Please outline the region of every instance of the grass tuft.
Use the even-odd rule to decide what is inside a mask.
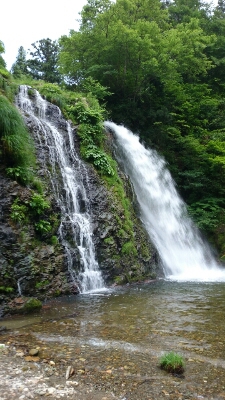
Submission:
[[[160,368],[168,372],[178,374],[182,374],[184,371],[184,364],[185,366],[184,360],[182,356],[178,354],[173,352],[170,352],[163,355],[160,360]]]

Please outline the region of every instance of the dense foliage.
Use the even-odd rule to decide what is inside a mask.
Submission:
[[[225,252],[225,192],[225,176],[224,172],[225,160],[225,119],[224,114],[225,104],[224,99],[225,77],[224,72],[225,2],[221,0],[212,12],[209,5],[197,0],[180,0],[160,2],[159,0],[119,0],[115,2],[108,0],[88,0],[81,13],[81,24],[79,32],[71,31],[69,36],[63,36],[60,40],[60,60],[61,72],[66,76],[69,83],[80,87],[87,78],[96,80],[109,90],[110,94],[106,98],[108,107],[115,122],[124,123],[139,133],[144,141],[164,155],[181,194],[190,207],[190,211],[199,226],[219,248],[221,252]]]

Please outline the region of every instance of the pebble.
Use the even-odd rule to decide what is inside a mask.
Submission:
[[[16,355],[16,357],[23,357],[25,355],[24,352],[17,352]]]
[[[52,394],[57,390],[53,387],[48,388],[47,390],[49,394]]]
[[[80,384],[76,381],[68,381],[67,380],[66,385],[78,386]]]
[[[29,355],[32,356],[37,356],[39,352],[39,350],[37,349],[30,349],[29,351]]]
[[[68,366],[67,370],[66,371],[66,380],[69,379],[69,378],[72,374],[73,376],[74,370],[72,366]]]

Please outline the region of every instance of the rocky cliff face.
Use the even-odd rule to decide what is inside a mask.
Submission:
[[[32,189],[28,187],[23,187],[8,178],[2,169],[0,173],[0,300],[3,304],[9,300],[19,296],[36,297],[42,300],[50,297],[68,293],[76,293],[78,289],[68,270],[65,250],[63,244],[48,235],[39,236],[32,225],[29,221],[21,225],[12,220],[11,215],[13,202],[17,199],[25,205],[32,196]],[[129,182],[125,176],[120,171],[120,177],[123,182],[126,194],[130,201],[130,213],[132,220],[132,225],[130,235],[123,228],[123,221],[125,217],[125,211],[118,195],[115,195],[114,188],[106,185],[105,181],[98,175],[92,165],[87,164],[86,169],[88,177],[86,181],[86,192],[89,199],[93,232],[93,239],[97,259],[104,278],[107,283],[124,283],[141,280],[147,277],[154,277],[156,272],[156,253],[149,241],[148,237],[135,213],[135,202]],[[43,146],[37,133],[37,125],[31,117],[25,113],[24,116],[25,122],[35,143],[38,168],[37,174],[44,183],[46,197],[50,204],[48,215],[54,223],[54,230],[50,233],[56,238],[59,225],[59,208],[53,194],[51,184],[48,175],[43,167],[49,156],[49,150]],[[57,107],[49,103],[46,110],[46,118],[53,123],[62,132],[66,132],[67,124]],[[75,140],[75,146],[79,153],[79,141],[76,136],[76,128],[72,127]],[[74,256],[79,258],[75,249]],[[65,133],[65,141],[67,137]]]
[[[32,189],[22,187],[18,183],[7,178],[4,173],[0,170],[0,300],[2,305],[9,300],[20,295],[37,297],[43,300],[49,296],[55,296],[60,294],[73,292],[73,288],[68,275],[65,260],[64,250],[58,242],[56,245],[51,244],[49,239],[45,240],[41,240],[37,235],[32,224],[27,223],[22,226],[12,221],[11,216],[11,207],[16,198],[26,202],[30,200]],[[55,207],[52,203],[50,212],[55,212]]]

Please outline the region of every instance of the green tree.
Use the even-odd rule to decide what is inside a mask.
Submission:
[[[12,65],[11,72],[16,78],[21,77],[21,75],[25,75],[28,73],[26,57],[26,52],[22,45],[20,46],[16,60],[14,64]]]
[[[0,67],[4,67],[5,69],[6,65],[6,64],[1,54],[3,54],[5,52],[5,48],[3,43],[0,39]]]
[[[34,42],[32,46],[34,50],[29,53],[32,58],[27,60],[27,65],[29,74],[35,79],[39,80],[40,79],[44,80],[51,83],[61,83],[61,76],[59,72],[57,64],[58,60],[59,47],[57,41],[53,41],[48,38],[44,39]]]
[[[82,11],[81,12],[82,21],[81,22],[81,28],[79,29],[83,30],[93,28],[95,19],[98,15],[103,13],[109,9],[111,5],[111,1],[109,0],[88,0],[86,5],[84,6]]]
[[[218,0],[218,4],[216,8],[216,11],[220,12],[222,15],[223,13],[225,18],[225,1],[223,0]]]
[[[215,34],[215,42],[206,48],[206,52],[207,56],[212,60],[213,64],[213,68],[210,72],[209,77],[208,75],[208,80],[213,88],[213,90],[216,90],[218,94],[222,94],[224,90],[225,86],[225,76],[224,72],[225,64],[225,11],[224,13],[225,5],[225,1],[219,1],[217,6],[208,25],[208,34]]]
[[[175,0],[168,7],[170,18],[174,26],[175,25],[184,22],[190,22],[191,18],[203,19],[207,18],[207,16],[210,10],[210,6],[207,3],[200,0]]]

